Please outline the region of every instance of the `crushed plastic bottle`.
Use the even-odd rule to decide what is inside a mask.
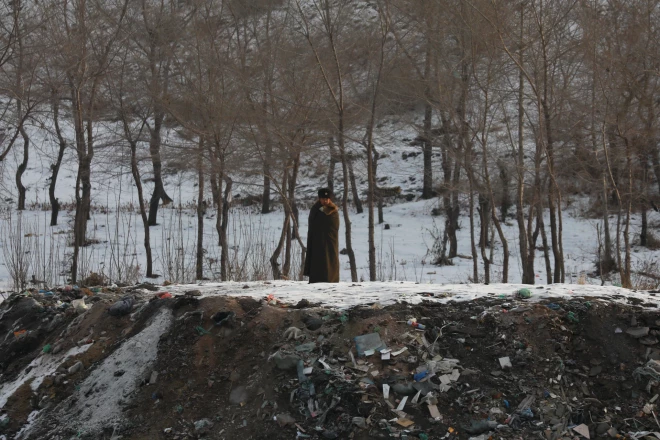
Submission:
[[[407,321],[407,325],[409,325],[413,327],[421,330],[425,330],[426,328],[427,327],[423,324],[419,323],[414,319],[412,319]]]

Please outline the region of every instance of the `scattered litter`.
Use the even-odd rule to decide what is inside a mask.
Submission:
[[[404,408],[408,398],[408,396],[404,396],[401,400],[397,408],[398,411],[402,411]]]
[[[431,404],[433,405],[428,405],[428,409],[431,416],[434,420],[438,420],[442,418],[442,417],[437,407],[438,406]]]
[[[505,370],[512,368],[512,365],[509,357],[501,357],[503,358],[499,358],[499,362],[502,369]]]
[[[404,347],[399,350],[392,352],[391,353],[392,356],[395,357],[399,355],[408,350],[408,348],[406,347]]]
[[[517,293],[518,297],[522,299],[526,299],[531,298],[532,294],[530,289],[526,288],[520,288]]]
[[[580,425],[573,427],[573,430],[582,436],[588,439],[590,439],[590,435],[588,426],[584,424],[580,424]]]
[[[216,326],[221,326],[226,324],[232,321],[235,317],[235,312],[231,311],[220,311],[216,313],[211,317],[214,322],[215,327]]]
[[[356,336],[355,341],[358,356],[365,356],[365,352],[370,351],[373,353],[377,350],[381,350],[387,348],[385,344],[382,341],[379,333],[372,333],[364,335]]]
[[[108,314],[112,316],[117,316],[115,317],[123,316],[129,313],[132,309],[133,305],[135,301],[133,295],[127,295],[121,299],[113,304],[108,310]]]

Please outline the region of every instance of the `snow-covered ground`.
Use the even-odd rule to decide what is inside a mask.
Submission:
[[[376,226],[377,277],[379,281],[398,280],[432,284],[472,282],[472,260],[464,257],[470,256],[469,219],[462,217],[459,232],[459,257],[454,259],[454,265],[438,267],[431,264],[433,241],[443,228],[443,217],[431,217],[430,211],[436,205],[428,200],[391,205],[385,208],[384,217],[389,229],[385,229],[385,224]],[[112,210],[94,213],[90,222],[90,237],[99,242],[83,249],[82,275],[94,272],[106,274],[112,281],[140,281],[144,275],[145,257],[141,220],[135,211]],[[229,226],[230,257],[235,263],[234,280],[245,281],[252,278],[265,279],[272,277],[268,260],[280,235],[283,216],[281,211],[263,215],[254,208],[233,208]],[[56,270],[53,284],[66,284],[66,278],[57,274],[65,273],[70,261],[71,248],[66,246],[70,238],[73,212],[63,213],[61,226],[48,227],[48,211],[26,211],[19,217],[14,213],[12,229],[5,220],[2,230],[3,244],[7,245],[11,236],[21,236],[29,246],[32,265],[29,273],[44,278],[49,269]],[[162,276],[156,282],[171,281],[190,282],[194,280],[194,263],[197,223],[194,210],[161,209],[161,224],[150,229],[155,271]],[[564,217],[564,245],[568,283],[586,282],[601,283],[598,279],[584,278],[594,270],[597,250],[596,221],[569,215]],[[368,280],[367,214],[351,215],[359,281]],[[211,280],[218,280],[220,251],[215,224],[215,215],[210,213],[205,220],[205,276]],[[511,255],[509,282],[521,282],[521,268],[517,238],[517,226],[511,221],[503,227]],[[633,250],[633,269],[656,265],[659,253],[637,246]],[[502,247],[496,240],[494,252],[494,263],[491,267],[491,282],[501,281],[502,263]],[[545,284],[546,274],[542,252],[536,252],[537,283]],[[350,269],[347,255],[340,255],[342,281],[350,281]],[[11,282],[6,260],[0,268],[0,281],[6,286]],[[302,211],[300,221],[301,232],[305,241],[307,229],[307,211]],[[340,234],[340,249],[345,246],[343,219]],[[293,267],[298,269],[300,262],[299,253],[293,254]],[[651,215],[651,223],[660,221],[660,215]],[[483,278],[483,264],[479,258],[479,274]],[[48,265],[54,259],[59,263],[54,268]],[[297,275],[298,270],[294,268],[292,275]],[[635,226],[640,219],[633,218]]]
[[[89,222],[89,237],[99,242],[82,250],[81,278],[92,272],[102,273],[112,281],[138,282],[145,274],[145,258],[141,220],[136,210],[137,194],[126,160],[127,150],[111,146],[117,128],[99,125],[99,142],[108,146],[99,149],[94,165],[92,197],[95,209]],[[52,284],[66,284],[66,272],[70,267],[73,212],[70,204],[60,213],[60,226],[48,227],[50,212],[38,209],[47,199],[49,169],[56,146],[56,139],[46,131],[33,129],[34,152],[24,178],[28,191],[29,210],[19,214],[11,209],[15,205],[14,171],[22,156],[17,148],[0,167],[0,188],[8,207],[0,221],[0,241],[3,249],[0,270],[0,285],[7,290],[11,284],[8,260],[12,238],[23,237],[26,260],[31,266],[27,274]],[[437,267],[432,265],[434,236],[441,236],[444,225],[444,216],[433,217],[430,211],[440,203],[436,200],[399,203],[387,206],[384,212],[385,225],[376,225],[377,280],[397,280],[436,284],[473,282],[470,246],[469,218],[462,216],[458,233],[459,255],[452,266]],[[155,272],[162,276],[154,281],[193,281],[197,225],[194,209],[197,197],[194,174],[179,171],[164,174],[166,189],[176,202],[159,210],[159,225],[150,229]],[[283,217],[280,209],[265,215],[260,214],[258,207],[244,208],[232,207],[229,225],[230,259],[233,263],[232,279],[239,281],[272,278],[269,259],[280,236]],[[419,195],[421,191],[422,156],[418,147],[409,146],[417,134],[415,117],[407,119],[402,117],[381,123],[376,134],[376,144],[383,157],[379,163],[378,173],[382,186],[401,186],[403,194]],[[588,210],[587,198],[565,195],[564,200],[564,248],[567,282],[583,282],[595,268],[597,245],[596,220],[585,219],[582,214]],[[301,211],[300,229],[305,241],[308,209],[317,188],[325,184],[326,170],[317,168],[319,163],[326,167],[326,160],[303,158],[297,194]],[[352,239],[357,261],[359,281],[368,279],[367,213],[358,215],[351,207]],[[205,278],[218,280],[220,251],[215,226],[215,209],[209,208],[204,227]],[[56,191],[61,203],[69,203],[73,200],[76,162],[73,150],[68,150]],[[510,253],[509,282],[521,282],[521,268],[516,225],[510,220],[503,226]],[[236,174],[233,198],[260,193],[260,176],[247,177]],[[660,253],[639,247],[633,247],[633,270],[655,267]],[[501,281],[502,248],[496,236],[491,271],[491,282]],[[546,272],[542,252],[537,252],[535,265],[538,284],[546,283]],[[366,189],[364,160],[358,160],[355,165],[358,184],[362,192]],[[350,281],[350,272],[347,256],[341,255],[341,280]],[[183,143],[172,130],[163,137],[165,146]],[[150,163],[146,151],[142,151],[143,178],[150,177]],[[298,252],[294,252],[290,277],[296,278],[300,264]],[[634,240],[640,229],[640,216],[634,216],[631,236]],[[660,224],[660,215],[652,211],[648,216],[651,227]],[[337,191],[341,191],[340,167],[336,169]],[[145,195],[151,194],[152,183],[145,181]],[[344,248],[343,216],[339,247]],[[479,277],[483,280],[483,264],[479,258]],[[362,148],[353,142],[352,147],[358,154]],[[587,278],[585,282],[600,283],[599,279]],[[440,167],[436,166],[436,181],[439,177]],[[440,158],[436,155],[433,162],[438,166]],[[210,187],[205,198],[210,201]]]
[[[603,286],[572,284],[557,284],[533,287],[520,284],[423,284],[412,282],[375,282],[353,283],[348,282],[312,284],[288,281],[267,281],[243,283],[230,282],[224,283],[206,283],[183,285],[173,285],[163,288],[174,294],[181,294],[189,290],[199,290],[203,297],[219,295],[236,297],[245,296],[257,299],[270,298],[278,303],[293,305],[304,299],[337,310],[349,309],[356,306],[380,304],[386,306],[402,301],[412,304],[418,304],[424,301],[442,303],[471,301],[482,298],[519,299],[518,292],[525,287],[531,291],[531,297],[523,301],[532,303],[544,300],[580,298],[594,298],[626,304],[630,297],[655,310],[660,304],[660,295],[634,291],[613,286]]]

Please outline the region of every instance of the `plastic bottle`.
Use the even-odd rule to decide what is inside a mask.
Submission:
[[[407,324],[413,327],[421,330],[425,330],[426,328],[426,326],[417,322],[414,320],[409,320],[408,319]]]

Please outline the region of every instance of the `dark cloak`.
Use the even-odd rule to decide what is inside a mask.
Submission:
[[[326,282],[334,283],[339,282],[339,259],[338,244],[339,216],[337,207],[333,204],[325,207],[318,201],[310,210],[308,225],[307,244],[307,250],[304,269],[304,275],[309,276],[309,283]]]

